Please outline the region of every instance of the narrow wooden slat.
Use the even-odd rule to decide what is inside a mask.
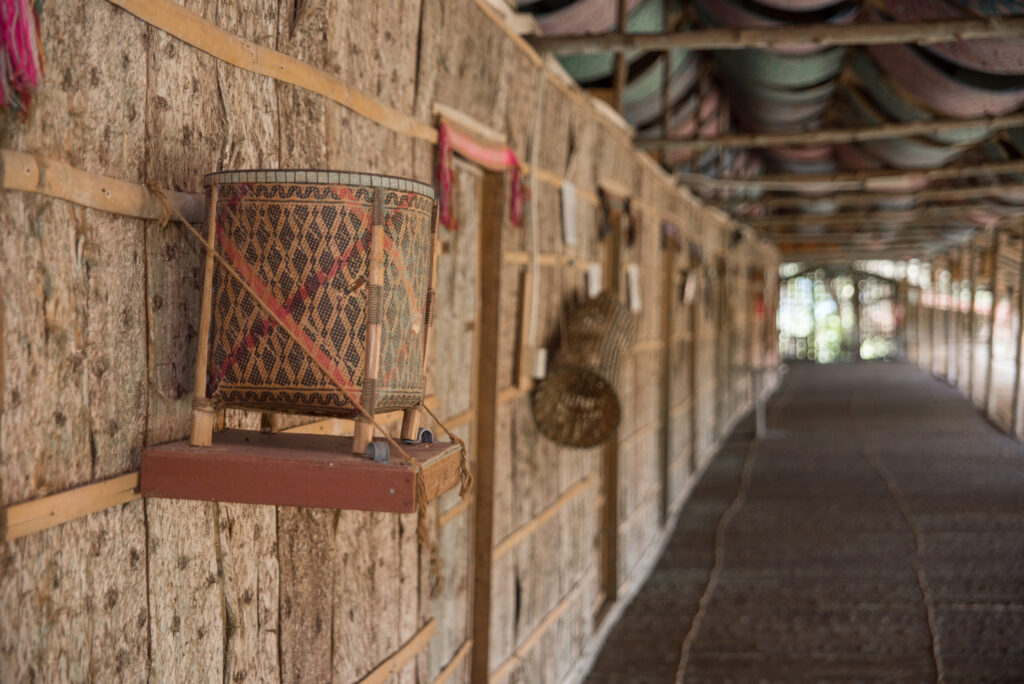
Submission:
[[[395,675],[419,653],[425,648],[436,631],[437,625],[435,620],[431,619],[421,630],[408,641],[405,645],[358,682],[358,684],[383,684],[389,680]]]
[[[469,654],[472,648],[472,639],[467,639],[457,651],[446,666],[445,666],[431,684],[445,684]]]
[[[1,511],[0,528],[3,532],[2,538],[7,541],[50,528],[108,508],[138,499],[139,475],[137,471],[99,482],[86,485],[45,497],[8,506]]]
[[[150,25],[224,62],[245,70],[300,87],[323,96],[388,129],[407,136],[436,143],[438,138],[438,130],[412,116],[388,106],[358,90],[335,76],[293,57],[249,41],[224,30],[171,0],[108,0],[113,4],[129,12]]]
[[[515,530],[493,547],[492,558],[495,562],[550,520],[565,506],[581,493],[597,482],[597,475],[593,474],[578,482],[563,492],[553,503]]]
[[[557,36],[531,36],[527,39],[538,51],[562,54],[592,54],[611,51],[623,52],[628,50],[659,51],[674,49],[697,50],[734,50],[805,46],[912,44],[924,45],[954,41],[1019,37],[1024,35],[1024,18],[1006,17],[936,21],[856,23],[852,24],[809,24],[789,25],[767,28],[712,28],[642,34],[611,33]]]
[[[160,219],[163,213],[161,205],[154,195],[145,186],[78,169],[65,163],[25,152],[3,149],[0,153],[0,174],[3,189],[37,193],[64,200],[86,207],[121,215],[145,219]],[[193,222],[202,221],[206,201],[201,194],[166,191],[167,200],[187,219]]]

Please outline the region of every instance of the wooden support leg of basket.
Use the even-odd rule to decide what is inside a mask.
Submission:
[[[415,442],[419,440],[419,431],[421,423],[421,414],[419,406],[404,409],[401,433],[401,439]]]
[[[192,414],[192,427],[190,441],[191,446],[211,446],[216,414],[213,403],[206,397],[208,387],[206,382],[212,309],[212,283],[215,264],[213,249],[216,237],[216,208],[218,192],[217,185],[212,184],[208,198],[207,211],[208,243],[210,247],[206,254],[204,278],[201,307]]]
[[[364,376],[361,402],[364,410],[368,416],[357,416],[354,427],[353,454],[364,454],[373,437],[373,426],[371,418],[375,414],[376,404],[376,383],[380,362],[381,326],[381,313],[383,302],[383,282],[382,241],[384,226],[383,191],[378,188],[374,190],[372,202],[372,220],[370,230],[370,254],[366,293],[366,323]]]
[[[430,271],[422,322],[424,334],[423,353],[423,366],[425,370],[429,358],[432,327],[433,311],[435,295],[434,284],[436,280],[436,275],[438,259],[437,238],[437,204],[435,203],[430,229],[431,233],[431,260]],[[421,402],[414,407],[405,409],[403,415],[401,434],[402,439],[414,442],[419,442],[419,433],[422,420]],[[426,381],[424,374],[424,387]]]

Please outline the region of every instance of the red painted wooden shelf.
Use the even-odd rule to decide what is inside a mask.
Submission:
[[[142,454],[140,491],[143,496],[169,498],[406,513],[416,511],[414,467],[400,462],[392,452],[390,463],[378,463],[351,454],[352,437],[342,436],[274,433],[240,430],[227,430],[215,433],[212,447],[191,447],[187,440],[148,448]],[[457,444],[437,442],[401,446],[403,450],[420,464],[429,502],[459,483],[459,449]]]

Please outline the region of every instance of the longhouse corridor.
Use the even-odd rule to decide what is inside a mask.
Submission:
[[[740,425],[711,464],[682,511],[679,524],[650,577],[611,634],[588,680],[594,684],[729,681],[1019,681],[1024,675],[1024,446],[992,427],[958,391],[909,364],[794,365],[768,409],[768,435],[761,441],[752,440],[752,420]]]

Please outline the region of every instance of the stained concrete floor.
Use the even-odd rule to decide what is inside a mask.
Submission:
[[[611,634],[587,681],[593,684],[754,681],[1024,682],[1024,447],[993,428],[958,391],[908,364],[860,364],[825,366],[795,365],[769,408],[769,436],[753,442],[749,420],[736,429],[696,487],[656,568]]]

